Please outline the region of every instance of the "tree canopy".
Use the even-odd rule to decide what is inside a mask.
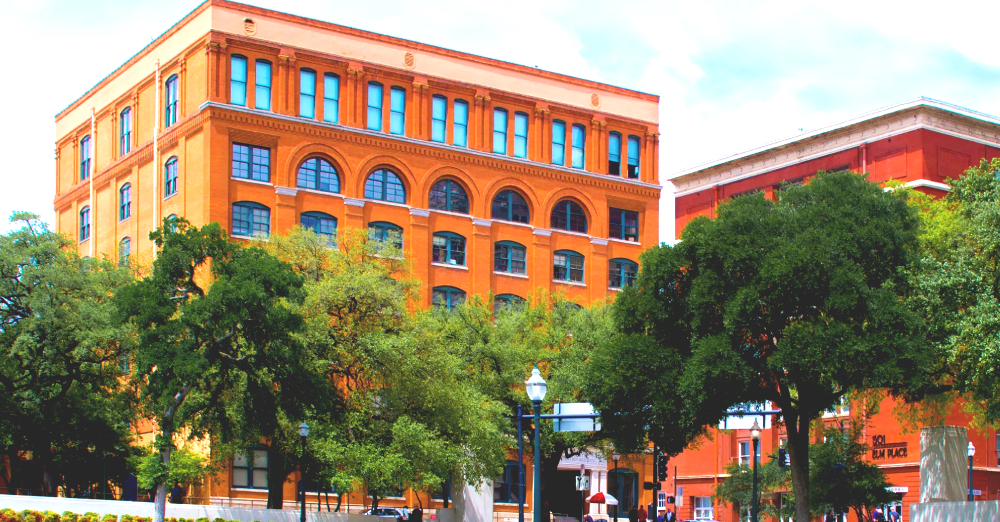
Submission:
[[[131,395],[122,378],[129,368],[129,347],[114,323],[111,291],[130,282],[132,273],[109,262],[82,258],[70,249],[70,240],[51,231],[31,213],[15,213],[12,220],[23,227],[0,237],[0,447],[8,457],[9,467],[2,467],[7,484],[32,490],[34,494],[55,495],[58,487],[68,496],[91,496],[108,490],[107,480],[119,483],[125,477],[131,441],[130,422],[134,420]],[[31,460],[21,463],[20,455],[31,454]]]
[[[716,219],[697,218],[687,226],[678,246],[661,245],[644,253],[636,285],[621,292],[615,304],[615,319],[622,332],[594,353],[587,395],[602,413],[615,438],[634,445],[647,435],[669,454],[677,454],[698,434],[724,417],[727,408],[737,404],[770,402],[779,409],[787,434],[797,518],[807,520],[809,500],[808,458],[810,423],[847,393],[881,387],[899,395],[922,376],[933,355],[925,346],[921,319],[902,298],[908,283],[905,270],[912,265],[918,244],[918,218],[902,198],[852,173],[819,173],[809,184],[785,187],[774,202],[759,194],[739,197],[719,206]]]

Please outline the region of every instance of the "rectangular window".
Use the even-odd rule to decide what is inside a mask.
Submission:
[[[462,147],[467,147],[468,123],[469,107],[468,103],[462,100],[455,100],[454,105],[454,117],[453,140],[453,144]]]
[[[638,213],[633,211],[611,208],[609,214],[610,223],[609,224],[609,237],[617,239],[633,241],[638,241]]]
[[[622,145],[621,138],[621,134],[612,131],[609,135],[609,155],[608,174],[611,175],[620,176],[621,172],[621,149]]]
[[[324,75],[324,112],[323,119],[327,122],[338,123],[339,119],[339,77],[334,74],[328,73]]]
[[[403,88],[397,87],[392,87],[390,94],[390,133],[400,135],[405,134],[405,114],[406,92]]]
[[[242,179],[251,179],[257,181],[270,182],[270,152],[268,148],[252,146],[234,143],[233,146],[232,169],[232,177]]]
[[[179,83],[176,73],[168,79],[165,84],[165,116],[164,127],[168,127],[176,123],[178,118]]]
[[[565,165],[565,154],[566,132],[565,123],[559,120],[554,120],[552,127],[552,163],[558,165]]]
[[[705,496],[693,497],[694,515],[694,520],[710,520],[714,518],[714,516],[711,497]]]
[[[272,68],[271,63],[263,60],[256,60],[255,83],[255,108],[263,110],[271,110],[271,96]]]
[[[493,153],[507,154],[507,138],[508,114],[506,110],[499,108],[495,108],[493,118]]]
[[[124,156],[126,154],[130,152],[131,144],[131,110],[127,108],[120,114],[120,126],[121,130],[120,137],[120,155]]]
[[[634,179],[639,178],[640,158],[641,145],[638,137],[634,136],[629,136],[628,141],[628,164],[627,177]]]
[[[250,460],[243,454],[237,454],[234,459],[232,467],[233,469],[233,487],[240,488],[263,489],[267,489],[268,485],[268,455],[266,450],[253,450]]]
[[[503,273],[526,274],[526,248],[522,246],[508,243],[499,243],[495,245],[495,256],[494,271]]]
[[[527,158],[528,132],[528,114],[521,112],[516,112],[514,120],[514,156],[520,158]]]
[[[554,256],[554,279],[560,281],[582,282],[584,273],[584,260],[583,256],[577,254],[563,253],[556,253]]]
[[[432,261],[436,263],[465,266],[465,240],[462,236],[452,235],[435,234],[432,239]]]
[[[300,72],[300,107],[299,116],[307,118],[314,118],[316,106],[315,102],[316,86],[316,74],[313,70],[303,69]]]
[[[657,506],[658,510],[666,510],[666,491],[659,491],[657,497]]]
[[[231,85],[230,104],[246,106],[247,63],[247,58],[240,56],[231,56]]]
[[[581,169],[585,168],[585,129],[582,125],[576,124],[572,126],[572,167],[575,168]]]
[[[80,141],[80,180],[82,181],[89,178],[91,169],[91,149],[90,145],[91,141],[89,135]]]
[[[739,453],[738,457],[740,465],[748,467],[752,465],[751,456],[751,452],[752,442],[748,440],[738,442],[738,449]],[[757,451],[757,457],[759,463],[760,461],[760,444],[758,444]]]
[[[444,143],[446,139],[447,107],[447,98],[436,94],[432,99],[432,141]]]
[[[368,87],[368,97],[367,128],[370,130],[381,131],[383,122],[382,120],[383,92],[383,87],[380,83],[369,82]]]

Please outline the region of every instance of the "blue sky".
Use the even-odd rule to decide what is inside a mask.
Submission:
[[[919,96],[932,97],[991,114],[1000,114],[1000,53],[996,52],[995,20],[1000,20],[1000,2],[768,1],[668,1],[514,0],[498,2],[384,0],[359,2],[321,0],[253,0],[251,4],[649,92],[661,95],[661,179],[672,172]],[[13,210],[31,210],[51,221],[54,189],[54,115],[199,4],[195,1],[110,0],[106,1],[0,0],[0,19],[5,22],[0,41],[7,52],[4,79],[0,83],[0,155],[4,160],[0,173],[0,232],[9,228],[6,218]],[[660,238],[673,238],[670,186],[666,183]]]

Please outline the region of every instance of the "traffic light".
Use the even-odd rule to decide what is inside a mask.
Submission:
[[[667,467],[668,457],[665,455],[659,455],[657,462],[657,480],[661,482],[667,480]]]
[[[779,468],[784,468],[786,465],[786,450],[783,448],[779,448],[777,457],[778,463]]]
[[[675,504],[675,497],[673,496],[667,496],[666,499],[666,503],[669,504]]]

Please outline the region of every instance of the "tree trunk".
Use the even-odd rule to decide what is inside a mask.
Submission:
[[[791,466],[792,487],[795,498],[795,521],[810,521],[809,500],[809,437],[810,419],[796,414],[787,415],[783,414],[788,438],[788,454]]]
[[[551,516],[551,510],[548,493],[549,489],[548,486],[550,480],[554,480],[558,470],[558,464],[561,458],[565,448],[560,445],[556,444],[556,451],[551,455],[541,455],[542,470],[541,493],[542,521],[550,520]]]
[[[165,516],[165,508],[167,492],[167,482],[161,482],[156,489],[156,496],[154,504],[154,513],[153,522],[164,522]],[[172,446],[169,442],[163,447],[161,447],[160,452],[164,466],[169,470]],[[163,433],[163,440],[172,441],[172,433]]]
[[[283,497],[284,484],[291,471],[285,467],[286,460],[284,451],[272,451],[269,456],[267,509],[283,509],[284,495]]]
[[[376,494],[372,493],[371,495],[372,499],[371,512],[374,514],[378,507],[379,502],[379,498]]]

